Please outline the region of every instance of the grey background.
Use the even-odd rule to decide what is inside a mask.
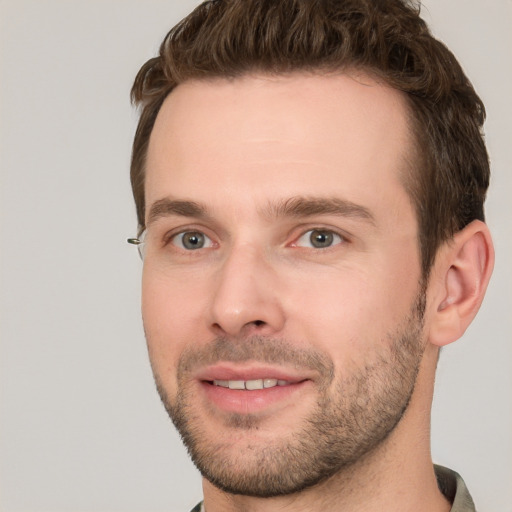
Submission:
[[[129,153],[136,117],[128,102],[129,87],[140,65],[154,54],[166,31],[195,5],[196,1],[146,0],[0,0],[0,227],[1,342],[0,347],[0,512],[156,512],[189,510],[201,497],[200,481],[156,396],[148,363],[139,312],[140,261],[124,239],[135,233],[135,218],[128,178]],[[495,238],[498,264],[482,311],[463,339],[445,349],[439,367],[433,418],[433,451],[435,460],[462,473],[481,511],[512,511],[512,251],[511,150],[512,6],[511,0],[426,0],[423,13],[435,32],[456,53],[488,107],[486,133],[494,170],[488,205],[488,221]]]

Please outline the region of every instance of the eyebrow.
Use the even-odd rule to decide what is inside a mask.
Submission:
[[[270,203],[259,213],[268,218],[274,220],[285,217],[302,218],[318,215],[334,215],[359,219],[375,225],[375,219],[370,210],[363,206],[340,198],[306,197],[299,196]],[[176,216],[189,217],[207,220],[212,218],[208,212],[206,206],[196,202],[187,200],[174,200],[167,197],[154,202],[150,207],[147,224],[149,225],[161,217]]]
[[[147,224],[148,225],[160,218],[174,215],[177,216],[190,217],[202,219],[208,219],[211,217],[207,212],[206,207],[193,201],[183,200],[173,200],[169,198],[164,198],[154,202],[151,206],[149,212]]]
[[[340,198],[308,197],[301,197],[299,196],[273,203],[269,203],[263,213],[270,218],[275,219],[282,217],[295,217],[300,218],[318,215],[332,215],[360,219],[376,226],[375,218],[369,209],[361,205]]]

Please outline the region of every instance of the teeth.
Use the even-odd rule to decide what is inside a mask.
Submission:
[[[243,381],[244,380],[214,380],[213,383],[214,385],[235,390],[258,390],[275,387],[276,386],[286,386],[290,384],[288,381],[283,380],[273,379],[268,378],[266,379],[259,379]]]
[[[245,382],[245,388],[248,390],[254,390],[263,389],[264,386],[263,379],[258,379],[256,380],[249,380]]]
[[[245,385],[244,381],[229,381],[228,388],[229,386],[229,389],[241,390],[245,389]]]

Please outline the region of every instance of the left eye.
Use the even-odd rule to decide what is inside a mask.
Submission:
[[[342,243],[344,240],[340,235],[332,231],[328,230],[317,229],[313,229],[306,232],[298,239],[295,245],[303,247],[310,247],[318,249],[326,248]]]
[[[203,233],[196,231],[189,231],[180,233],[172,237],[171,242],[174,245],[180,248],[188,251],[211,247],[213,243],[211,239]]]

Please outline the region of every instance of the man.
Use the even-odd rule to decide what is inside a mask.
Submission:
[[[484,222],[483,204],[489,179],[488,159],[481,132],[485,114],[483,105],[452,54],[430,35],[417,10],[401,0],[220,0],[202,4],[165,37],[158,56],[141,67],[131,94],[142,112],[134,143],[131,176],[139,223],[138,243],[144,258],[142,310],[151,363],[160,396],[203,478],[204,503],[196,508],[207,512],[287,510],[442,511],[475,510],[461,477],[432,463],[429,442],[430,407],[439,348],[458,339],[477,313],[490,277],[494,258],[490,234]]]

